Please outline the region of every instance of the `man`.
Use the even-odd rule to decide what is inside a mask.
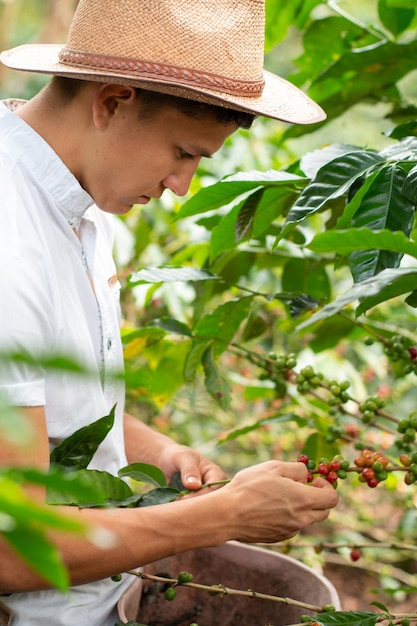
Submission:
[[[122,368],[122,354],[118,328],[117,281],[111,256],[112,234],[109,214],[125,214],[135,204],[145,204],[168,189],[179,195],[185,194],[201,158],[213,155],[240,125],[248,127],[256,114],[292,122],[307,123],[324,119],[321,109],[289,83],[263,71],[263,0],[80,0],[65,46],[23,46],[2,54],[1,61],[12,68],[54,75],[47,87],[27,103],[7,101],[0,107],[0,346],[2,350],[28,350],[32,355],[66,353],[93,370],[94,375],[77,380],[65,372],[45,372],[42,368],[14,362],[2,375],[0,387],[10,403],[21,408],[31,424],[32,437],[29,447],[1,445],[0,464],[47,468],[50,448],[74,431],[106,414],[116,405],[116,423],[89,466],[115,473],[125,463],[139,461],[158,465],[168,477],[179,470],[184,485],[192,490],[224,478],[222,470],[203,456],[146,427],[139,420],[123,413],[123,389],[113,375]],[[113,626],[117,620],[116,602],[131,582],[129,575],[117,586],[109,577],[155,560],[193,548],[219,545],[231,539],[249,542],[276,542],[292,536],[309,524],[325,519],[338,499],[332,487],[322,479],[307,487],[305,465],[272,461],[240,471],[225,487],[166,505],[135,509],[61,509],[67,514],[111,531],[116,541],[105,550],[77,536],[53,536],[71,575],[72,591],[66,595],[51,589],[15,555],[6,542],[0,539],[0,599],[14,614],[13,625]]]

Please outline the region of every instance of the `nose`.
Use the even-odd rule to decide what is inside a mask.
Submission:
[[[200,159],[191,160],[185,163],[181,163],[177,168],[163,179],[162,183],[164,187],[170,189],[176,196],[183,196],[187,193],[191,183],[191,181],[195,173]]]

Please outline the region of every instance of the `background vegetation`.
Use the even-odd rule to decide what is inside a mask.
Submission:
[[[287,544],[293,555],[319,568],[332,561],[351,563],[351,550],[362,546],[359,566],[378,569],[378,587],[395,603],[415,592],[416,487],[403,455],[414,455],[417,368],[415,207],[416,203],[417,13],[414,0],[296,1],[283,3],[267,0],[266,66],[297,84],[323,106],[329,118],[319,125],[302,127],[258,119],[251,131],[241,131],[228,141],[217,157],[201,166],[186,201],[167,196],[118,220],[116,254],[123,284],[123,329],[129,409],[160,430],[202,449],[233,473],[242,466],[272,458],[296,460],[301,452],[317,463],[342,455],[353,469],[362,447],[387,457],[394,468],[376,489],[370,489],[356,471],[337,481],[342,502],[329,521]],[[62,41],[76,1],[66,0],[3,0],[0,4],[0,40],[2,49],[27,41]],[[45,80],[0,69],[1,97],[30,97]]]

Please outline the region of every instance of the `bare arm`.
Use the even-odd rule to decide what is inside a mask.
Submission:
[[[61,552],[70,574],[73,585],[107,577],[164,557],[198,547],[219,545],[233,538],[249,542],[274,542],[290,537],[309,524],[325,519],[329,513],[329,508],[337,504],[337,496],[333,488],[324,481],[318,485],[320,489],[305,485],[306,469],[302,463],[284,463],[270,461],[239,472],[228,485],[199,498],[188,498],[168,504],[135,509],[78,509],[71,507],[56,507],[62,512],[93,526],[98,526],[110,530],[115,540],[111,547],[103,549],[82,536],[56,533],[51,536]],[[24,451],[18,448],[0,451],[0,464],[47,467],[49,457],[43,409],[31,408],[25,411],[33,423],[37,441]],[[1,538],[0,543],[0,563],[8,565],[0,567],[0,590],[4,593],[33,590],[45,588],[46,584],[21,561]],[[155,440],[160,442],[162,456],[167,453],[159,434]],[[158,445],[149,448],[157,451]],[[153,461],[151,453],[148,462]]]

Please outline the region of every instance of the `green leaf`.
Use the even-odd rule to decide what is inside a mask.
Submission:
[[[344,195],[355,181],[383,161],[383,157],[373,151],[358,150],[343,155],[331,161],[320,169],[315,179],[306,187],[290,210],[280,237],[286,235],[295,225],[322,208],[328,201]]]
[[[299,417],[295,414],[291,413],[272,417],[259,419],[253,423],[243,427],[235,429],[226,435],[219,438],[218,443],[220,445],[232,440],[234,440],[248,433],[263,427],[264,425],[278,422],[299,421]]]
[[[212,230],[210,244],[210,260],[216,259],[220,255],[231,250],[235,250],[237,246],[235,231],[236,223],[239,213],[244,203],[244,201],[235,206],[222,217]]]
[[[285,36],[289,28],[294,23],[296,14],[302,1],[300,0],[294,0],[282,4],[278,3],[274,0],[266,0],[265,5],[266,18],[265,39],[265,50],[267,51],[279,43]]]
[[[406,178],[401,192],[411,202],[415,205],[417,204],[417,165],[411,169]]]
[[[352,226],[358,228],[365,227],[371,230],[389,229],[391,231],[403,231],[406,236],[410,234],[414,219],[414,206],[401,192],[406,175],[403,169],[395,165],[387,165],[380,170],[363,196],[360,204],[352,219]],[[378,273],[383,269],[390,267],[398,267],[403,255],[402,251],[383,248],[379,248],[372,252],[362,252],[357,249],[350,254],[349,263],[355,282],[359,282]]]
[[[346,612],[334,611],[336,612],[322,613],[311,616],[311,619],[317,621],[317,623],[323,626],[375,626],[381,617],[381,613],[367,612],[360,612],[352,611]]]
[[[188,326],[182,322],[172,318],[166,317],[161,318],[152,320],[150,323],[152,325],[161,328],[166,331],[170,333],[177,334],[183,336],[192,337],[192,332]]]
[[[308,455],[310,459],[314,460],[317,464],[322,457],[331,459],[339,452],[334,443],[327,443],[325,433],[321,432],[315,432],[308,436],[302,449],[303,453]]]
[[[47,499],[48,504],[54,504],[54,494],[61,492],[72,494],[72,498],[80,502],[94,499],[98,500],[99,498],[104,505],[104,499],[98,491],[91,485],[85,482],[79,472],[72,472],[64,471],[58,466],[50,468],[47,473],[30,469],[7,468],[0,471],[1,475],[5,476],[20,484],[28,483],[42,485],[47,488]]]
[[[248,239],[251,235],[254,218],[256,211],[264,193],[264,189],[261,188],[246,198],[238,214],[235,226],[235,239],[237,243],[241,242],[244,238]]]
[[[64,530],[72,532],[81,532],[85,529],[84,525],[74,519],[68,518],[58,513],[51,506],[37,504],[28,497],[20,486],[8,478],[4,476],[0,478],[0,511],[11,517],[15,522],[17,526],[23,526],[34,525],[41,527],[55,528],[59,530]]]
[[[313,83],[308,94],[325,109],[328,117],[328,121],[340,115],[359,102],[368,101],[379,101],[383,94],[390,98],[389,90],[402,78],[415,69],[415,60],[417,52],[417,41],[413,40],[409,43],[399,43],[392,41],[379,41],[372,45],[364,46],[360,48],[355,47],[343,53],[335,63],[330,64],[321,72]]]
[[[143,495],[137,503],[137,507],[144,507],[157,505],[164,504],[177,500],[181,492],[171,487],[165,486],[150,491]]]
[[[410,255],[417,259],[417,243],[410,241],[402,231],[394,232],[385,229],[373,231],[366,228],[354,228],[346,230],[333,230],[317,234],[307,247],[317,253],[336,253],[342,255],[347,255],[356,250],[383,249]]]
[[[389,31],[395,36],[397,36],[406,30],[412,22],[415,15],[414,9],[410,8],[405,8],[400,6],[396,6],[392,4],[391,0],[378,0],[378,12],[379,18],[384,26]]]
[[[188,353],[185,361],[184,368],[184,379],[190,383],[193,379],[199,366],[201,365],[203,355],[208,346],[214,340],[194,340]]]
[[[53,586],[63,591],[67,590],[69,586],[69,575],[58,550],[53,544],[49,542],[41,531],[37,528],[27,526],[16,528],[3,534],[5,539],[30,567],[42,577],[42,578]]]
[[[104,505],[117,506],[123,501],[132,497],[133,493],[127,484],[122,480],[105,471],[82,469],[78,473],[79,479],[85,484],[90,486],[96,495],[86,499],[83,493],[82,497],[78,497],[76,493],[67,491],[48,493],[48,499],[51,504],[60,505],[87,507],[99,507]]]
[[[376,295],[364,297],[356,310],[356,317],[364,313],[371,308],[381,303],[404,294],[411,292],[410,296],[407,297],[405,301],[411,306],[415,306],[414,299],[417,285],[416,276],[411,273],[410,275],[401,276],[391,284],[389,284],[379,291]]]
[[[140,284],[155,283],[186,282],[191,281],[218,280],[219,277],[199,268],[189,267],[175,267],[167,266],[165,267],[153,267],[145,268],[134,273],[128,277],[128,286],[132,287]]]
[[[314,314],[307,320],[302,323],[295,329],[299,331],[317,322],[325,319],[340,312],[343,308],[355,301],[374,296],[378,296],[384,289],[393,286],[395,295],[400,295],[398,292],[404,293],[413,291],[417,286],[417,270],[397,268],[384,270],[377,275],[354,285],[350,290],[340,296],[334,301],[326,306],[320,311]],[[357,315],[363,312],[361,308],[358,308]]]
[[[214,358],[226,350],[229,344],[237,332],[240,325],[248,316],[253,297],[251,296],[232,300],[225,303],[216,308],[212,313],[205,316],[198,322],[194,330],[194,334],[196,337],[206,341],[210,339],[216,340],[213,352]]]
[[[142,463],[133,463],[121,468],[118,473],[118,477],[129,477],[135,480],[152,484],[158,486],[166,486],[167,482],[164,473],[157,467],[153,465]]]
[[[208,392],[223,410],[227,410],[230,405],[230,387],[226,379],[222,376],[221,372],[214,359],[213,352],[213,344],[206,349],[203,355],[203,368],[205,376],[205,385]]]
[[[255,172],[241,173],[227,177],[221,181],[213,185],[203,188],[198,192],[189,200],[183,204],[176,218],[181,219],[220,208],[237,201],[238,198],[244,194],[261,187],[278,186],[285,186],[292,188],[305,183],[305,179],[299,176],[285,171],[277,170],[272,170],[265,172],[253,171]]]
[[[336,315],[326,319],[315,331],[314,336],[309,342],[309,346],[313,352],[318,353],[327,350],[333,349],[337,350],[338,344],[348,337],[351,332],[355,330],[356,326],[354,320],[347,319],[338,315]]]
[[[114,423],[115,405],[108,416],[103,417],[92,423],[78,430],[69,437],[65,439],[51,452],[50,459],[51,465],[59,465],[70,470],[85,469],[88,465],[100,445],[112,428]]]
[[[316,258],[291,258],[285,264],[282,274],[282,288],[289,292],[297,286],[297,293],[293,293],[291,299],[292,305],[299,315],[303,310],[317,306],[317,301],[328,300],[330,297],[330,282],[325,267],[321,267]]]
[[[411,120],[398,125],[386,133],[387,136],[398,140],[411,136],[417,136],[417,120]],[[415,0],[410,1],[415,2]]]

